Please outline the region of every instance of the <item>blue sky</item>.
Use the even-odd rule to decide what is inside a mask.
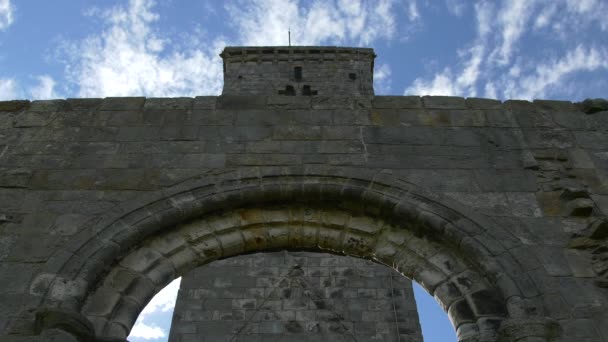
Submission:
[[[153,1],[149,0],[0,0],[0,100],[23,98],[28,99],[122,96],[148,96],[152,97],[218,95],[222,87],[222,65],[218,55],[225,45],[286,45],[289,27],[294,45],[337,45],[374,47],[378,56],[375,65],[375,89],[377,94],[412,95],[451,95],[477,97],[528,99],[542,98],[578,101],[588,98],[608,96],[608,0],[335,0],[252,0],[248,1],[176,0]],[[177,285],[175,283],[153,300],[144,313],[135,333],[150,336],[166,335]],[[446,316],[431,298],[418,289],[416,293],[427,341],[456,341]],[[447,329],[451,337],[429,334],[440,334]]]
[[[225,45],[286,45],[287,30],[290,26],[294,45],[345,45],[374,47],[377,53],[375,76],[377,94],[451,95],[523,99],[546,98],[578,101],[588,97],[607,97],[608,82],[608,0],[368,0],[258,0],[242,1],[168,0],[156,2],[149,0],[0,0],[0,99],[26,98],[31,99],[120,96],[191,96],[220,93],[222,85],[222,70],[218,54]]]

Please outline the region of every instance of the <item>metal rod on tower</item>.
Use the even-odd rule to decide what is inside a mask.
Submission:
[[[288,29],[288,38],[289,46],[291,46],[290,31],[290,26]]]

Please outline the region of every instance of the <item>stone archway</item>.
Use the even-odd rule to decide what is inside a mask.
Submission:
[[[517,263],[508,254],[504,245],[506,234],[477,215],[447,200],[425,192],[388,174],[379,173],[366,175],[359,170],[348,175],[348,170],[314,169],[301,170],[262,168],[209,175],[184,183],[170,190],[121,209],[81,234],[65,251],[60,251],[49,261],[47,269],[31,285],[32,292],[41,296],[37,330],[58,328],[87,338],[124,340],[137,316],[150,298],[171,280],[193,268],[211,261],[254,251],[282,249],[301,249],[327,251],[370,259],[392,267],[419,283],[442,303],[456,328],[460,341],[544,341],[547,334],[542,308],[526,298],[513,278]],[[56,315],[71,318],[75,323],[56,324]]]

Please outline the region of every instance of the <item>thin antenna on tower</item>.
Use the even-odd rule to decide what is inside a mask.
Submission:
[[[290,26],[288,29],[288,38],[289,46],[291,46],[290,31]]]

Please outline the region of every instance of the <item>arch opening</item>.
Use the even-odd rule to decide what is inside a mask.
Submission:
[[[132,342],[193,340],[202,336],[216,340],[232,339],[236,341],[253,339],[257,337],[277,339],[338,340],[423,341],[457,341],[456,334],[446,313],[430,295],[416,283],[387,267],[367,260],[323,253],[281,251],[277,252],[248,254],[210,263],[194,269],[173,281],[152,298],[138,317],[127,339]],[[215,335],[210,337],[208,329]]]

